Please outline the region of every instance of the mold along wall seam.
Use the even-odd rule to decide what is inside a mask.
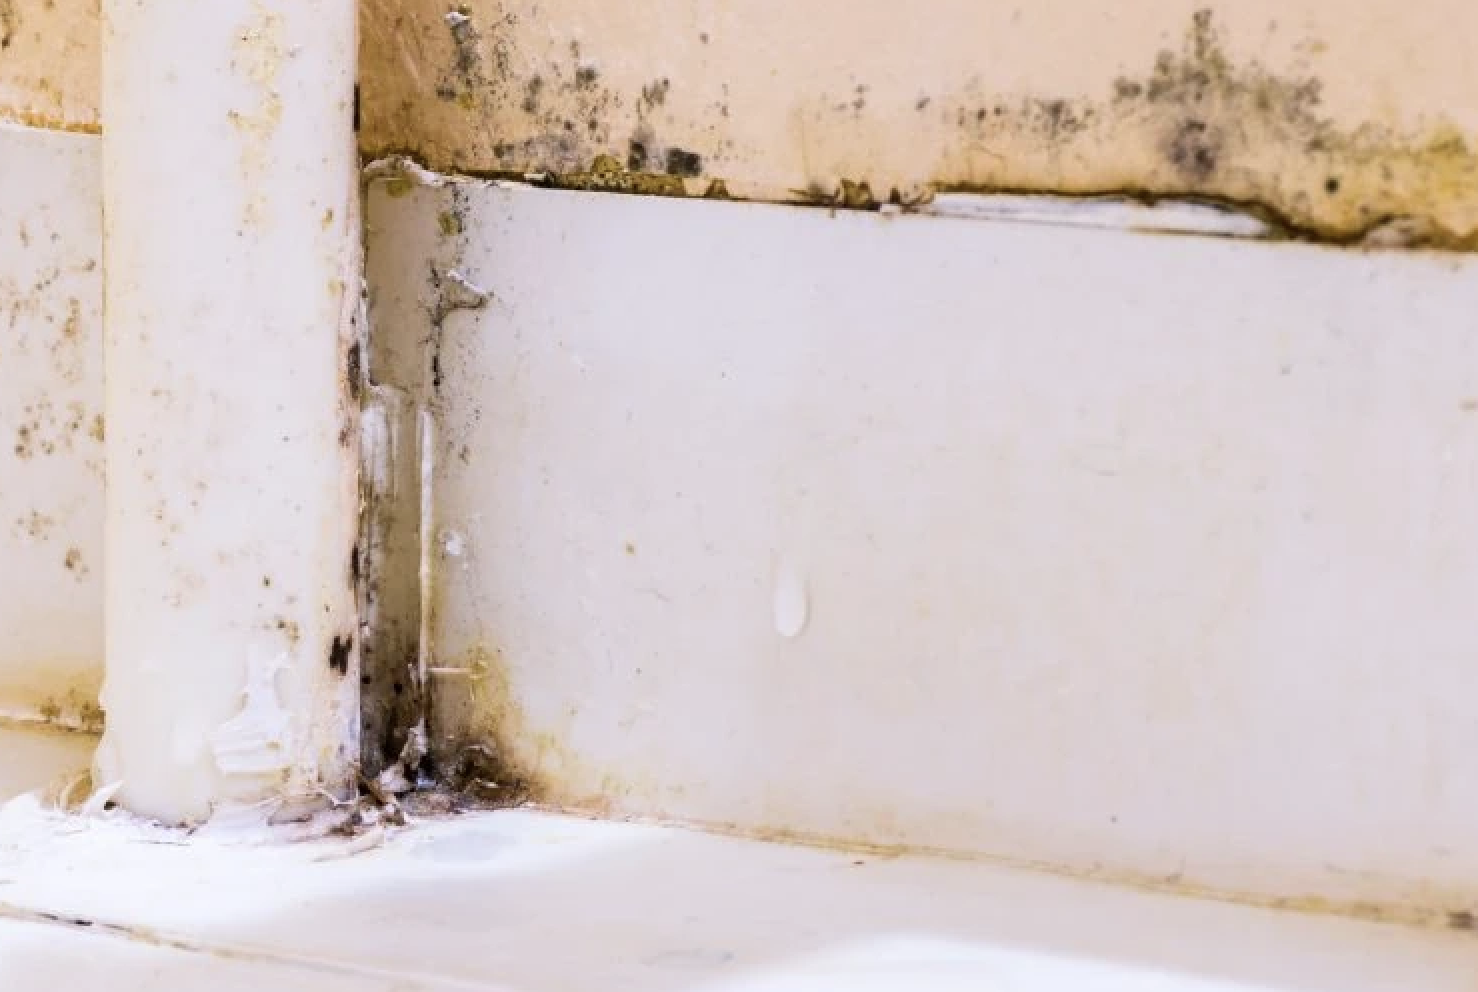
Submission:
[[[1478,29],[1478,12],[1449,0],[1379,1],[1356,10],[1328,0],[1224,5],[1155,0],[1093,13],[1067,3],[1020,5],[927,0],[908,12],[821,2],[801,11],[768,2],[729,8],[597,4],[586,0],[477,0],[452,8],[419,0],[365,0],[361,150],[370,156],[404,152],[434,170],[515,179],[536,173],[549,186],[667,196],[706,196],[859,208],[916,204],[944,191],[1197,199],[1256,214],[1284,236],[1343,244],[1471,250],[1478,235],[1478,113],[1463,83],[1469,56],[1452,33]]]
[[[439,171],[515,179],[536,172],[551,186],[654,195],[707,196],[852,208],[914,204],[945,191],[1195,198],[1256,213],[1287,236],[1345,244],[1471,250],[1478,230],[1478,113],[1466,81],[1478,10],[1455,0],[1374,0],[1355,9],[1336,0],[1249,0],[1232,5],[1193,0],[1137,0],[1129,7],[1087,11],[1069,0],[1033,4],[928,0],[904,10],[827,0],[800,8],[774,0],[740,6],[609,4],[588,0],[361,0],[359,137],[365,160],[402,152]],[[0,0],[0,118],[44,127],[96,131],[99,119],[98,0]]]

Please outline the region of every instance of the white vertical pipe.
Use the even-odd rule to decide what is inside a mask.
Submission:
[[[353,124],[356,30],[355,0],[104,0],[103,106],[107,472],[105,737],[95,772],[103,782],[121,781],[124,806],[170,822],[202,820],[218,804],[349,787],[357,747],[357,630],[351,571],[357,504],[356,404],[349,369],[357,365],[354,324],[359,278],[357,171]]]

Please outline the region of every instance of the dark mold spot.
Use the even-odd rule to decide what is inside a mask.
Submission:
[[[540,104],[540,99],[543,88],[543,80],[541,76],[535,75],[526,82],[522,107],[524,112],[531,115],[538,112]]]
[[[646,167],[648,160],[648,153],[644,142],[632,139],[628,145],[627,168],[631,171],[636,172],[643,171]]]
[[[578,88],[587,89],[593,87],[598,80],[599,74],[596,68],[589,66],[580,66],[575,73],[575,84]]]
[[[1221,153],[1222,143],[1219,132],[1209,128],[1204,120],[1190,118],[1179,123],[1168,137],[1165,152],[1167,158],[1182,176],[1194,183],[1205,182],[1217,169]]]
[[[349,345],[346,356],[346,379],[351,397],[356,403],[360,400],[362,385],[362,356],[360,342],[356,340]]]
[[[670,88],[670,80],[662,78],[643,87],[640,96],[639,108],[643,113],[664,104]]]
[[[1330,177],[1325,180],[1324,188],[1326,193],[1333,195],[1339,192],[1340,186],[1340,180],[1336,177]]]
[[[295,645],[299,642],[301,635],[300,628],[297,622],[289,620],[280,616],[275,622],[275,628],[284,633],[290,644]]]
[[[1447,914],[1447,927],[1454,930],[1469,931],[1478,930],[1478,919],[1473,911],[1465,910],[1452,911]]]
[[[878,204],[867,182],[858,182],[845,179],[841,181],[838,205],[852,209],[874,209]]]
[[[667,150],[665,161],[666,171],[668,175],[686,178],[696,178],[702,173],[702,158],[698,154],[679,148],[674,147]]]
[[[357,588],[361,580],[361,558],[359,545],[356,543],[351,550],[350,563],[350,574],[352,584]]]
[[[680,178],[625,168],[615,156],[603,154],[597,156],[587,171],[552,175],[545,180],[545,184],[554,188],[678,197],[687,196],[687,190]],[[649,165],[653,154],[645,138],[638,135],[628,146],[628,162],[640,159]]]
[[[328,659],[328,664],[331,670],[341,676],[347,675],[350,655],[353,644],[353,637],[342,638],[336,635],[331,643]]]

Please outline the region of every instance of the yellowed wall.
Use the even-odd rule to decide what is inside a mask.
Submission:
[[[99,115],[99,41],[98,0],[0,0],[0,119],[54,129],[96,131]]]
[[[597,0],[474,0],[452,15],[440,0],[365,0],[363,27],[364,149],[370,153],[407,150],[434,167],[459,171],[588,170],[600,154],[615,158],[574,184],[632,185],[606,170],[617,163],[639,171],[695,174],[686,191],[701,192],[717,177],[734,196],[816,200],[839,195],[842,179],[857,182],[840,195],[854,203],[948,187],[1208,195],[1250,201],[1326,237],[1351,238],[1395,214],[1434,219],[1452,240],[1478,232],[1478,161],[1471,150],[1478,114],[1468,71],[1478,9],[1464,0],[1242,0],[1203,10],[1204,0],[1150,0],[1095,6],[1064,0],[934,0],[884,5],[838,0],[611,4]]]
[[[601,0],[364,0],[362,23],[362,147],[368,156],[405,151],[437,169],[468,172],[552,172],[556,184],[861,205],[895,195],[905,201],[942,188],[1197,195],[1238,200],[1321,238],[1355,239],[1396,219],[1403,243],[1466,244],[1478,238],[1478,105],[1467,77],[1478,8],[1462,0],[1244,0],[1205,8],[1205,0],[1148,0],[1092,7],[1067,0],[924,0],[906,5],[861,5],[845,0],[610,4]],[[98,120],[97,0],[0,0],[0,117],[53,127],[94,129]]]

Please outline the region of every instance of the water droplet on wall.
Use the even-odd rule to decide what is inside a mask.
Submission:
[[[782,637],[795,638],[803,632],[807,624],[809,611],[808,594],[805,581],[797,569],[783,564],[777,573],[773,607],[775,628]]]

